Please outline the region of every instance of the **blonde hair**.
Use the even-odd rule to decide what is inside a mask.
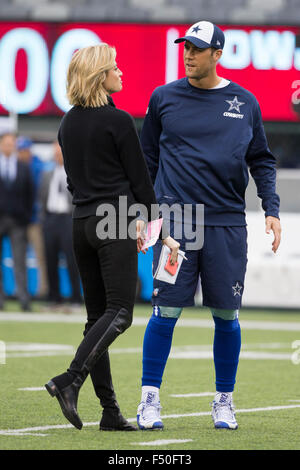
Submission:
[[[116,52],[115,48],[105,43],[80,49],[74,53],[68,68],[67,77],[67,97],[71,105],[79,105],[83,107],[97,107],[106,105],[108,102],[108,96],[103,86],[107,73],[115,64]]]

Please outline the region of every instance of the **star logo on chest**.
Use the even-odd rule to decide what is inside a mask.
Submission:
[[[241,296],[241,291],[243,287],[243,286],[238,283],[240,282],[236,282],[236,285],[234,286],[232,286],[233,291],[233,295],[236,296]]]
[[[228,110],[229,111],[236,110],[239,114],[240,112],[240,107],[246,103],[242,102],[239,102],[237,96],[235,96],[233,100],[225,100],[230,106]]]

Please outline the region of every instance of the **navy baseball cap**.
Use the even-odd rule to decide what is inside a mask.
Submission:
[[[223,31],[217,26],[210,22],[206,21],[199,21],[191,26],[187,31],[185,36],[177,39],[173,42],[178,43],[185,41],[189,41],[199,48],[204,49],[211,47],[218,49],[223,49],[225,41],[225,37]]]
[[[18,150],[22,150],[30,148],[32,145],[32,140],[30,138],[22,136],[19,136],[17,140],[17,148]]]

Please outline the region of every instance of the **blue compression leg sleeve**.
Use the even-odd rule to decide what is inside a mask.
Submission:
[[[150,319],[145,332],[143,346],[143,365],[142,386],[149,385],[160,388],[163,374],[168,357],[170,352],[174,328],[178,318],[165,318],[160,316],[156,316],[153,314]]]
[[[213,349],[216,377],[216,390],[220,392],[232,392],[234,388],[238,364],[241,345],[241,332],[238,318],[231,320],[226,320],[212,315],[215,323],[215,332]]]

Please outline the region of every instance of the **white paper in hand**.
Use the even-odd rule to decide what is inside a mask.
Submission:
[[[165,266],[167,262],[169,254],[170,254],[171,250],[165,245],[163,245],[160,256],[157,268],[155,273],[154,276],[155,279],[166,282],[171,284],[175,284],[178,275],[182,262],[185,257],[185,252],[184,252],[180,250],[178,252],[178,260],[177,258],[178,266],[175,275],[172,275],[165,270]]]
[[[150,222],[149,223],[148,221],[146,234],[143,246],[142,246],[141,250],[143,250],[152,246],[156,243],[159,237],[163,221],[163,218],[159,218],[161,219],[156,219]]]

